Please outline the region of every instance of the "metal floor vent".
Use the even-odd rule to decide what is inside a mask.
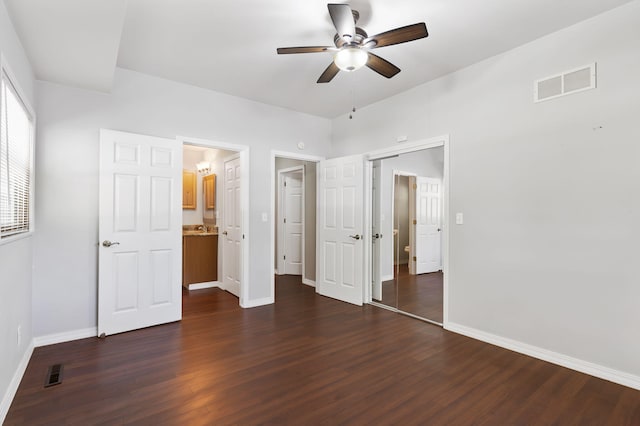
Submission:
[[[63,364],[54,364],[49,367],[44,385],[45,388],[56,385],[62,383],[63,369]]]

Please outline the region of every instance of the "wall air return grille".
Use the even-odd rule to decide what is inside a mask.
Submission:
[[[562,96],[579,92],[596,88],[596,62],[588,65],[561,73],[556,75],[535,81],[534,86],[534,102],[540,102],[556,98]]]

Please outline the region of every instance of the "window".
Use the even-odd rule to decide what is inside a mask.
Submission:
[[[4,238],[31,230],[32,168],[32,152],[33,118],[8,76],[6,69],[2,67],[0,82],[0,238]]]

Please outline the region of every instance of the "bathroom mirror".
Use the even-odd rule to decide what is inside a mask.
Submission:
[[[372,162],[372,301],[396,309],[400,312],[441,325],[443,318],[442,232],[443,222],[442,208],[443,190],[444,151],[442,146],[409,153]]]

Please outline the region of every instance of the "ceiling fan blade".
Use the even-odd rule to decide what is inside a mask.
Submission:
[[[401,71],[400,69],[391,63],[380,57],[374,54],[369,52],[368,55],[368,60],[366,64],[368,67],[386,78],[390,78],[394,76]]]
[[[331,81],[337,74],[340,70],[337,65],[333,62],[331,62],[331,63],[327,68],[322,74],[317,81],[317,83],[327,83]]]
[[[330,16],[339,36],[347,42],[350,42],[353,38],[355,34],[355,24],[351,8],[348,4],[328,4],[328,8]]]
[[[310,46],[306,47],[293,47],[277,48],[277,54],[288,54],[309,53],[315,53],[319,52],[332,51],[337,50],[333,47],[329,46]]]
[[[366,46],[370,42],[376,43],[369,48],[377,48],[402,43],[424,38],[428,36],[427,28],[424,22],[398,28],[385,32],[369,37],[362,42],[362,46]]]

